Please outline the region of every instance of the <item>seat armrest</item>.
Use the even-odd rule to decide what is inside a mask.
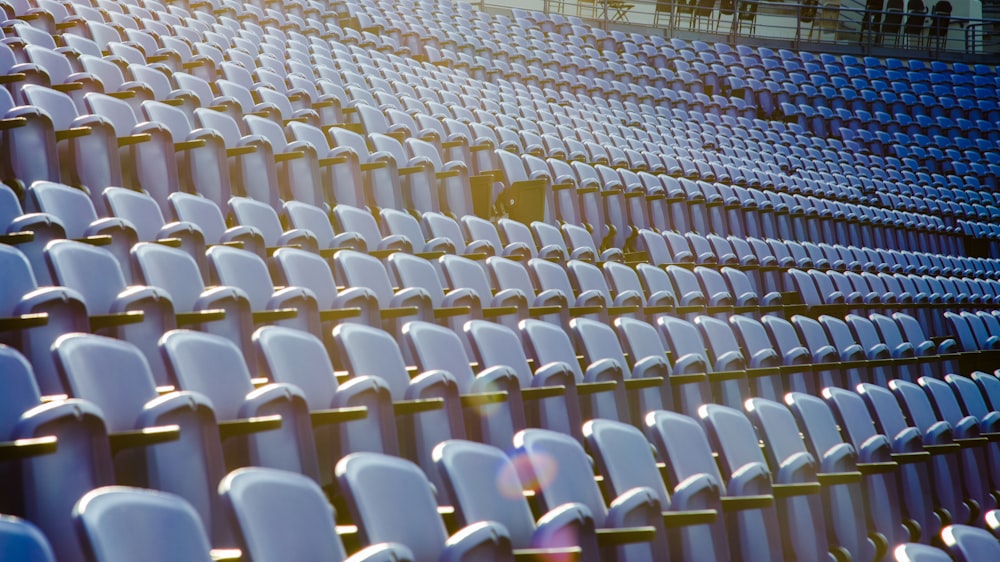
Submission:
[[[144,447],[177,440],[180,438],[180,427],[176,425],[168,425],[164,426],[147,427],[137,430],[127,431],[108,434],[111,450],[113,454],[128,448]]]

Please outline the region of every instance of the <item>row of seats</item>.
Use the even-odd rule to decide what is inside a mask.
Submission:
[[[513,435],[501,428],[497,391],[470,393],[462,408],[482,411],[464,417],[448,405],[450,392],[395,403],[396,415],[413,415],[415,424],[400,426],[400,434],[448,431],[454,439],[478,427],[480,444],[438,440],[422,471],[407,461],[370,452],[349,454],[337,463],[335,475],[361,543],[400,542],[410,549],[441,549],[430,537],[443,535],[444,523],[429,511],[444,495],[456,510],[454,525],[464,526],[484,519],[470,513],[484,509],[509,532],[513,547],[554,546],[538,539],[558,540],[557,525],[619,529],[594,544],[577,535],[586,558],[619,546],[625,559],[662,559],[667,551],[679,559],[706,559],[706,543],[725,550],[726,540],[700,540],[725,532],[721,512],[742,514],[724,525],[768,530],[764,533],[738,533],[745,538],[729,546],[747,556],[823,557],[834,552],[868,560],[901,541],[932,538],[948,522],[972,523],[995,505],[991,495],[997,484],[993,446],[986,441],[1000,384],[995,376],[979,372],[972,377],[920,378],[917,383],[896,379],[882,386],[861,382],[856,392],[829,386],[819,396],[791,391],[781,402],[752,397],[742,408],[703,403],[693,413],[702,423],[680,413],[652,410],[633,423],[598,414],[582,426],[582,436],[602,478],[603,490],[595,481],[579,438],[554,430],[528,429]],[[44,410],[19,416],[11,431],[23,438],[12,455],[40,455],[29,466],[36,471],[57,460],[78,476],[28,489],[23,479],[18,497],[35,508],[49,536],[72,537],[52,531],[71,525],[69,487],[87,489],[108,481],[111,458],[119,482],[152,485],[151,474],[160,474],[156,487],[186,493],[216,546],[249,546],[268,534],[264,526],[251,538],[223,538],[235,530],[214,514],[222,500],[190,486],[225,467],[247,463],[313,475],[300,461],[317,458],[310,434],[329,423],[368,424],[392,420],[365,408],[310,409],[297,386],[277,381],[254,390],[235,346],[220,339],[181,330],[167,334],[161,342],[184,391],[157,396],[138,348],[99,336],[71,334],[60,340],[54,350],[79,400],[53,401]],[[264,327],[255,338],[287,374],[306,371],[329,388],[337,378],[301,369],[304,356],[327,362],[322,344],[293,330]],[[15,351],[4,352],[12,400],[38,401],[28,365]],[[350,342],[343,352],[368,356],[373,373],[386,363],[385,348],[359,347],[355,338],[372,329],[343,327],[338,333]],[[530,532],[528,502],[520,492],[519,480],[534,491],[536,515],[577,502],[585,507],[543,518],[539,532]],[[437,531],[412,534],[392,515],[404,505],[407,520],[417,517]],[[433,339],[446,330],[417,322],[403,336]],[[127,452],[136,447],[159,447],[154,465],[146,465]],[[201,426],[217,424],[226,445],[221,451]],[[472,533],[496,547],[504,532],[491,529]],[[61,540],[53,544],[63,559],[71,559],[77,544]],[[179,458],[204,460],[194,472],[182,470]],[[340,433],[363,439],[390,433],[383,430]],[[409,384],[430,387],[429,377],[442,371],[429,370]],[[514,458],[487,444],[492,438],[497,446],[514,443]],[[45,432],[54,433],[60,448],[53,454],[52,439],[36,439]],[[226,476],[222,490],[239,474],[263,469],[244,469]],[[111,431],[109,445],[94,448],[104,431]],[[91,403],[89,416],[101,422],[90,423],[79,411]],[[128,412],[138,407],[145,412],[136,422]],[[656,459],[664,461],[667,478],[662,480]],[[917,425],[905,431],[904,414]],[[201,399],[201,406],[193,409],[183,403]],[[301,344],[275,345],[280,338]]]
[[[319,536],[335,558],[345,557],[328,521],[335,520],[324,500],[314,502],[323,532],[293,519],[294,507],[269,512],[297,473],[312,497],[332,497],[343,540],[373,559],[508,558],[513,548],[559,547],[534,555],[579,556],[588,560],[855,558],[873,560],[909,540],[950,544],[948,522],[989,526],[998,484],[989,435],[995,376],[942,378],[941,374],[991,370],[989,320],[984,310],[996,298],[994,259],[966,258],[966,235],[992,238],[988,130],[953,163],[939,166],[930,146],[921,157],[898,153],[916,144],[896,135],[828,139],[822,121],[766,122],[724,66],[733,55],[772,62],[767,49],[721,48],[607,33],[566,21],[566,26],[509,25],[512,21],[443,2],[22,5],[6,28],[5,239],[26,251],[4,250],[18,286],[6,294],[5,334],[30,358],[31,373],[10,411],[46,411],[52,422],[32,433],[30,421],[4,432],[4,439],[41,438],[6,448],[49,453],[20,463],[15,492],[2,510],[31,515],[50,538],[75,536],[72,510],[77,497],[110,482],[178,492],[201,533],[193,558],[208,547],[238,547],[251,557],[278,524],[272,519],[246,533],[224,497],[214,494],[223,474],[253,464],[286,472],[260,475],[269,498],[247,515],[269,516],[302,533],[305,553]],[[544,213],[528,219],[481,220],[473,195],[478,189],[489,201],[516,198],[523,190],[542,193]],[[684,474],[687,457],[659,447],[651,418],[678,421],[659,433],[663,442],[691,436],[680,450],[700,450],[700,463]],[[53,544],[62,558],[76,559],[100,540],[86,536]],[[73,491],[46,490],[60,466],[74,464]],[[949,310],[971,327],[972,317],[988,327],[973,348]],[[840,420],[830,395],[862,406]],[[10,352],[10,372],[28,370],[22,357]],[[938,137],[960,134],[942,120]],[[287,538],[271,546],[286,560]]]

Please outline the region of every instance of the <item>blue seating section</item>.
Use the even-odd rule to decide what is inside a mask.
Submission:
[[[608,32],[582,19],[518,9],[497,15],[460,2],[417,0],[5,0],[0,35],[0,559],[49,561],[202,560],[467,561],[528,559],[639,562],[725,560],[1000,560],[1000,71],[995,66],[826,54]]]

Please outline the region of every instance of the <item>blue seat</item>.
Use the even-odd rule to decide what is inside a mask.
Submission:
[[[465,425],[456,381],[452,376],[441,371],[422,373],[411,379],[396,338],[387,332],[360,324],[342,324],[333,329],[333,354],[341,359],[343,368],[358,376],[377,377],[388,387],[397,419],[397,430],[401,455],[415,462],[424,470],[441,493],[440,483],[431,455],[432,448],[439,442],[453,438],[465,439]],[[443,506],[447,499],[443,496],[439,498]]]
[[[188,330],[173,330],[160,339],[160,347],[166,361],[172,382],[180,389],[200,394],[209,399],[219,422],[271,416],[273,421],[280,418],[280,424],[270,430],[222,441],[227,467],[231,469],[242,466],[265,466],[299,472],[325,484],[331,483],[332,474],[319,475],[309,410],[302,390],[292,385],[273,382],[256,389],[240,348],[225,338]]]
[[[36,526],[29,522],[12,516],[5,515],[0,517],[0,552],[14,559],[26,562],[55,562],[55,556],[48,540]]]
[[[649,442],[640,430],[633,426],[609,420],[589,420],[584,426],[587,449],[594,457],[598,472],[603,476],[604,496],[617,498],[633,489],[644,488],[652,491],[663,514],[661,518],[652,522],[658,533],[657,542],[661,550],[669,544],[670,558],[677,560],[729,560],[729,549],[725,543],[713,544],[716,529],[721,528],[720,505],[713,505],[713,488],[704,486],[708,479],[685,483],[675,489],[675,500],[670,497],[649,446]]]
[[[585,505],[577,503],[565,503],[557,506],[536,521],[524,495],[517,466],[501,449],[483,444],[460,440],[450,440],[441,443],[434,450],[435,461],[454,504],[457,524],[463,527],[481,521],[491,521],[501,524],[508,532],[514,549],[532,549],[537,556],[568,557],[575,553],[581,561],[599,560],[600,556],[591,513]]]
[[[735,328],[735,322],[726,322],[713,317],[702,316],[695,319],[695,323],[707,344],[707,351],[717,371],[726,371],[734,373],[742,370],[745,374],[743,378],[732,375],[727,382],[728,392],[739,392],[744,398],[752,396],[779,398],[785,393],[785,387],[780,370],[780,360],[776,354],[757,353],[751,356],[741,347]]]
[[[760,398],[751,398],[746,403],[747,416],[756,428],[764,443],[763,452],[771,467],[775,485],[793,485],[788,489],[796,489],[794,495],[782,497],[778,495],[778,513],[786,533],[786,549],[803,557],[813,558],[817,556],[814,552],[839,551],[853,558],[857,556],[874,559],[877,551],[867,535],[859,499],[850,489],[850,485],[860,483],[860,475],[851,466],[837,465],[836,461],[828,457],[824,466],[810,454],[798,430],[795,419],[783,404]],[[827,470],[833,471],[827,476]]]
[[[245,197],[231,197],[227,203],[230,213],[230,220],[239,226],[243,226],[255,230],[261,234],[267,252],[271,253],[279,247],[288,246],[296,247],[319,253],[320,248],[316,233],[309,230],[298,228],[285,229],[282,224],[277,210],[263,202]]]
[[[643,416],[649,411],[667,408],[673,405],[673,394],[669,378],[670,368],[665,356],[647,356],[634,359],[634,364],[627,360],[613,328],[607,324],[583,318],[570,320],[570,326],[577,349],[582,352],[585,361],[590,365],[600,362],[609,362],[609,366],[619,370],[630,408],[627,421],[637,426],[641,425]],[[631,319],[625,318],[617,318],[616,322]]]
[[[886,460],[873,463],[862,461],[856,449],[841,436],[837,421],[828,404],[818,397],[801,393],[788,393],[784,400],[797,422],[809,451],[817,461],[819,474],[858,472],[855,482],[851,476],[841,483],[824,486],[823,498],[830,514],[831,523],[841,543],[854,544],[859,551],[876,552],[877,557],[883,557],[889,546],[910,540],[910,533],[904,525],[897,496],[898,488],[894,477],[882,478],[884,474],[893,472],[899,466],[888,460],[887,449],[881,451]],[[850,512],[861,510],[865,516],[853,517]],[[855,423],[865,423],[863,419]]]
[[[53,352],[70,395],[94,403],[103,414],[108,430],[112,435],[122,432],[125,446],[114,455],[114,466],[117,482],[157,489],[181,495],[194,506],[214,545],[220,547],[232,547],[229,528],[214,490],[224,473],[220,431],[224,427],[217,424],[212,404],[203,395],[187,392],[171,392],[161,396],[157,391],[147,364],[141,352],[131,344],[100,336],[84,334],[68,334],[58,341]],[[246,432],[268,424],[236,423],[225,429],[223,434]]]
[[[948,552],[957,562],[968,562],[992,559],[1000,556],[1000,543],[989,531],[966,525],[957,524],[949,526],[942,530],[941,537],[943,543]]]
[[[455,381],[461,400],[467,435],[473,440],[498,446],[506,446],[516,432],[524,428],[524,411],[520,391],[519,380],[511,368],[504,366],[489,367],[477,374],[473,372],[468,357],[461,351],[464,346],[460,336],[448,328],[425,322],[413,321],[403,325],[401,345],[405,355],[423,372],[445,372]]]
[[[60,285],[78,292],[83,298],[90,316],[90,329],[95,333],[131,342],[143,350],[158,385],[167,385],[165,367],[157,348],[157,341],[162,334],[177,327],[175,312],[169,295],[162,289],[155,287],[144,287],[128,282],[116,257],[105,248],[68,240],[57,240],[46,247],[45,257],[55,281]]]
[[[221,208],[211,200],[201,196],[177,192],[171,194],[168,198],[168,206],[158,202],[161,209],[170,209],[170,214],[178,220],[194,224],[202,231],[206,244],[210,245],[221,244],[232,244],[254,252],[261,256],[266,258],[266,250],[263,235],[260,231],[252,227],[240,225],[228,227]]]
[[[0,423],[0,449],[6,461],[0,464],[0,511],[28,518],[48,536],[57,537],[50,550],[65,560],[83,560],[82,547],[75,537],[69,515],[76,500],[91,488],[112,483],[114,479],[108,435],[102,413],[91,403],[76,399],[55,400],[43,405],[30,365],[25,357],[12,348],[0,344]],[[9,539],[10,551],[0,548],[4,553],[35,550],[22,542],[38,533],[24,529],[0,539],[0,544]],[[21,526],[4,518],[0,524],[12,533]]]
[[[92,202],[83,191],[58,183],[39,181],[29,187],[25,196],[25,208],[30,212],[43,212],[58,218],[65,230],[66,237],[105,244],[106,248],[114,254],[122,266],[122,270],[127,281],[131,282],[133,278],[132,270],[128,266],[128,251],[138,240],[135,228],[131,223],[118,218],[99,218]]]
[[[336,468],[339,489],[343,494],[350,519],[357,524],[361,544],[368,546],[386,542],[402,544],[412,552],[414,560],[451,560],[469,562],[476,560],[507,560],[512,558],[511,536],[500,524],[486,521],[475,522],[449,537],[444,524],[438,513],[430,482],[416,465],[403,459],[372,453],[353,453],[339,461]]]
[[[174,142],[169,130],[162,125],[146,121],[140,123],[135,113],[127,102],[102,93],[91,92],[84,96],[84,101],[90,113],[98,115],[110,121],[119,140],[122,177],[125,186],[146,191],[165,209],[169,193],[178,192],[180,187]]]
[[[644,487],[630,489],[607,505],[595,480],[585,450],[581,444],[569,436],[541,429],[527,429],[515,435],[512,457],[516,465],[523,462],[524,470],[519,473],[521,483],[534,492],[541,508],[548,511],[568,503],[578,503],[586,507],[597,531],[597,539],[601,552],[600,560],[664,560],[668,555],[664,550],[665,544],[657,540],[653,522],[663,520],[659,499],[654,491]],[[550,474],[553,463],[559,469]]]
[[[119,486],[108,486],[93,490],[80,499],[72,513],[87,549],[88,559],[98,562],[122,562],[139,559],[154,561],[174,560],[178,557],[195,562],[208,562],[212,560],[210,544],[196,510],[181,497],[163,492]]]
[[[893,551],[894,560],[897,562],[949,562],[953,559],[943,550],[935,547],[917,543],[904,543],[897,546]]]
[[[767,560],[779,556],[780,547],[773,507],[774,497],[767,491],[739,486],[727,487],[713,456],[705,430],[695,419],[674,412],[659,411],[649,413],[645,419],[645,432],[649,440],[665,463],[665,480],[670,490],[674,504],[690,509],[713,509],[726,515],[711,524],[711,544],[718,546],[718,554],[724,558],[727,551],[746,560]],[[733,541],[725,539],[728,530],[738,538]]]
[[[509,367],[517,376],[524,405],[526,427],[539,427],[561,432],[573,436],[582,442],[579,392],[576,387],[576,380],[572,369],[567,365],[557,362],[540,365],[532,370],[517,332],[505,326],[484,320],[475,320],[465,323],[463,333],[472,351],[472,357],[482,369],[504,365]]]
[[[939,532],[943,523],[934,509],[933,495],[927,492],[930,486],[928,466],[929,454],[918,449],[912,441],[907,442],[905,434],[889,436],[881,433],[881,427],[876,428],[873,422],[891,418],[888,413],[873,421],[874,414],[869,414],[864,400],[855,392],[834,388],[823,389],[822,395],[840,426],[843,434],[857,451],[859,465],[897,462],[898,472],[881,473],[876,470],[863,469],[866,495],[875,526],[886,535],[892,544],[900,532],[886,522],[901,521],[912,540],[928,541]],[[905,518],[900,518],[901,508],[905,510]]]
[[[924,495],[929,489],[935,510],[945,510],[938,514],[942,525],[958,521],[969,522],[974,516],[973,507],[965,501],[962,483],[953,476],[959,473],[957,454],[954,444],[941,443],[944,435],[936,439],[932,436],[926,439],[916,422],[908,423],[900,403],[889,389],[868,384],[858,385],[857,390],[864,400],[880,433],[891,438],[894,453],[928,452],[930,456],[925,463],[916,466],[920,471]],[[920,397],[909,389],[916,402]],[[924,394],[917,386],[916,390]],[[946,447],[934,447],[942,444]]]
[[[972,445],[977,443],[981,446],[985,445],[985,439],[978,438],[978,426],[973,419],[963,417],[961,425],[955,426],[949,420],[959,416],[962,412],[953,394],[944,382],[938,386],[931,380],[924,381],[923,386],[896,379],[890,382],[889,387],[916,428],[922,432],[925,445],[960,445],[952,454],[942,456],[948,463],[949,476],[959,482],[966,504],[970,506],[975,518],[980,517],[983,512],[996,507],[996,499],[991,495],[992,488],[981,448]],[[924,392],[928,387],[938,391],[933,395],[940,403],[932,403],[929,392]],[[935,409],[935,404],[941,408],[941,416]],[[942,470],[941,477],[947,477]],[[945,411],[950,415],[944,416]]]
[[[249,467],[236,470],[226,476],[220,484],[220,493],[234,521],[234,529],[241,556],[245,559],[260,562],[284,560],[289,562],[313,560],[318,556],[334,562],[390,562],[413,559],[412,554],[406,547],[398,544],[376,544],[348,557],[340,538],[335,531],[335,514],[323,491],[314,481],[297,474],[268,468]]]
[[[758,442],[756,433],[746,416],[739,410],[715,404],[705,404],[699,410],[698,415],[713,450],[719,454],[719,469],[723,475],[727,496],[761,496],[772,497],[771,501],[760,501],[754,502],[761,512],[743,516],[742,524],[749,524],[748,519],[753,518],[756,530],[752,539],[748,538],[740,551],[753,553],[755,557],[767,552],[769,556],[783,556],[790,552],[789,537],[783,535],[781,531],[789,527],[779,527],[779,519],[774,500],[787,495],[772,482],[772,475]]]
[[[559,363],[572,371],[578,394],[581,398],[580,412],[583,419],[600,418],[629,421],[629,413],[627,397],[621,381],[623,374],[620,367],[609,360],[602,360],[592,363],[584,370],[577,359],[576,351],[568,334],[559,326],[539,320],[529,319],[522,321],[519,325],[524,350],[536,365],[544,366],[553,363]]]
[[[398,334],[402,324],[411,319],[433,320],[432,302],[429,294],[421,288],[402,288],[396,291],[385,267],[376,257],[352,250],[343,250],[335,254],[333,260],[333,274],[339,284],[346,287],[367,289],[366,291],[344,296],[353,298],[340,298],[341,306],[357,306],[369,310],[375,307],[379,310],[382,326]]]
[[[4,285],[0,293],[0,314],[3,330],[0,334],[0,342],[13,346],[30,359],[34,369],[36,379],[42,393],[49,395],[65,393],[64,386],[57,372],[50,350],[56,339],[64,333],[90,331],[90,324],[83,296],[74,290],[61,287],[39,287],[27,258],[16,248],[3,244],[0,248],[0,266],[4,272]]]
[[[240,290],[247,296],[253,320],[255,325],[267,324],[280,325],[298,329],[318,335],[321,333],[321,320],[317,298],[308,288],[295,286],[276,288],[271,280],[267,264],[255,253],[245,250],[224,246],[214,246],[206,252],[210,268],[210,276],[218,285],[236,288]]]
[[[108,187],[102,193],[102,197],[111,214],[130,223],[135,227],[138,241],[148,242],[159,241],[176,245],[187,252],[195,259],[203,273],[203,278],[207,283],[207,262],[204,255],[206,245],[203,233],[197,225],[182,221],[166,221],[164,213],[155,200],[147,194],[119,187]]]
[[[169,296],[180,321],[179,326],[193,328],[204,332],[223,336],[234,342],[241,349],[250,369],[256,371],[256,358],[252,351],[250,343],[254,319],[248,295],[239,288],[226,286],[206,286],[194,259],[182,250],[154,243],[143,242],[135,245],[131,251],[131,257],[139,278],[148,286],[159,288]]]

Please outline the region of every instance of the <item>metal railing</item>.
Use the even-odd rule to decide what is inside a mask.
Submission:
[[[810,2],[740,0],[556,0],[489,0],[480,3],[486,8],[503,10],[520,9],[579,17],[588,24],[607,31],[615,29],[691,39],[736,41],[756,38],[786,41],[795,49],[803,43],[836,46],[870,52],[874,49],[919,51],[920,56],[975,54],[995,58],[1000,54],[1000,20],[951,17],[943,18],[930,13],[912,14],[895,10],[868,11],[860,0],[814,0]]]

